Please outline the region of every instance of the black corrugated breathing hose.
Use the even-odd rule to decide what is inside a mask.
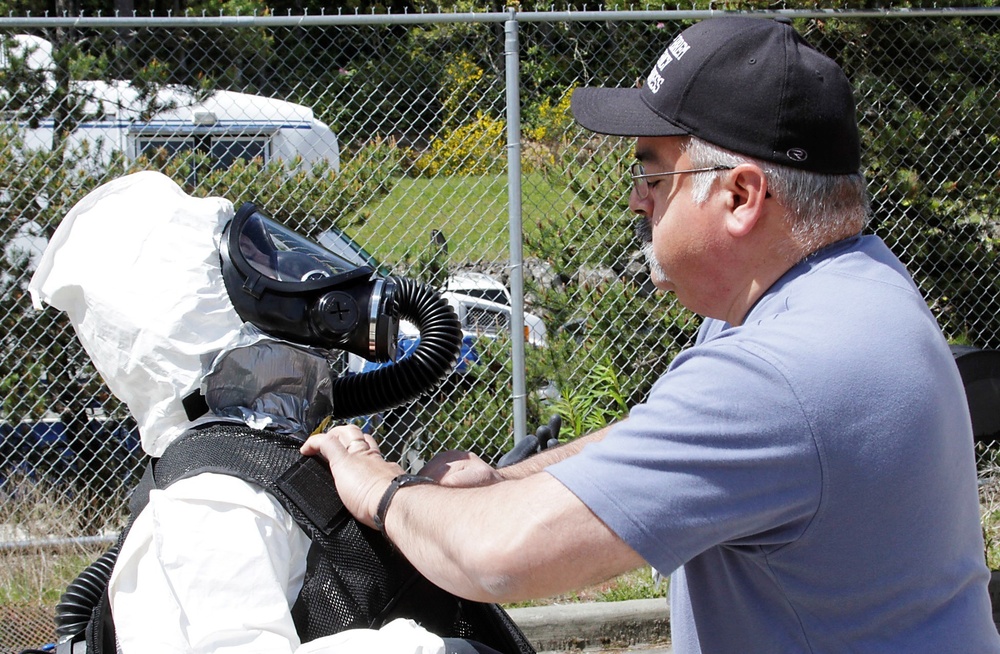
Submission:
[[[410,279],[393,277],[397,290],[395,299],[399,315],[417,326],[420,333],[419,343],[412,353],[394,364],[364,373],[336,378],[333,383],[334,419],[341,419],[370,414],[390,409],[414,400],[437,387],[456,366],[463,337],[459,320],[454,310],[435,288]]]
[[[109,579],[119,550],[119,546],[114,546],[92,563],[67,587],[55,609],[56,638],[76,635],[84,631],[94,610],[107,588]]]

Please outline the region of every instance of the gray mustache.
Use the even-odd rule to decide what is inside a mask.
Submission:
[[[648,219],[640,216],[635,221],[634,227],[636,236],[640,243],[641,244],[651,242],[652,238],[652,230]]]

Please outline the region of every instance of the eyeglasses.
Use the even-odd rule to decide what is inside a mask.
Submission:
[[[733,167],[727,166],[718,166],[674,171],[655,173],[646,173],[643,164],[639,163],[634,163],[630,168],[630,175],[637,194],[640,199],[647,199],[649,192],[649,184],[646,180],[650,178],[671,176],[686,173],[693,173],[710,172],[733,169]]]

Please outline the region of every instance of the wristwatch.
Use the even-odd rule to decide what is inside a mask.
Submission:
[[[436,480],[430,477],[411,474],[401,474],[393,479],[381,498],[374,516],[373,521],[377,529],[388,539],[388,537],[385,532],[385,526],[384,522],[387,511],[397,491],[401,488],[408,486],[426,484],[436,484]]]

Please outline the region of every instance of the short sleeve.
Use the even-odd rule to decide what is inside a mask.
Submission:
[[[579,454],[547,469],[656,569],[666,574],[710,547],[725,544],[735,547],[779,548],[799,537],[818,508],[822,485],[820,458],[807,416],[781,366],[741,344],[722,337],[681,354],[653,388],[647,401],[633,408],[628,419],[613,428],[602,441],[589,445]]]

